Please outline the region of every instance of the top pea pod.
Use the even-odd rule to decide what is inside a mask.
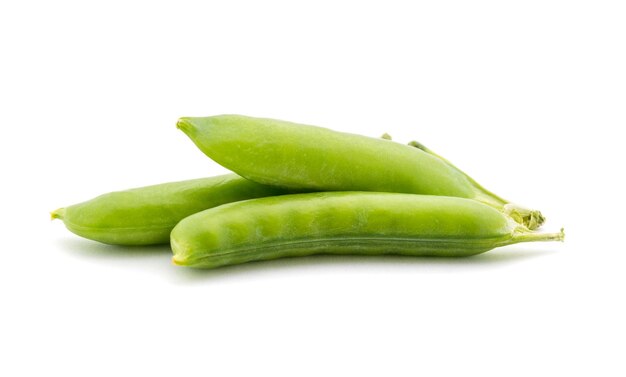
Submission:
[[[545,220],[539,211],[530,210],[514,205],[485,189],[470,177],[446,160],[416,142],[405,145],[394,142],[385,137],[379,139],[335,131],[320,127],[293,123],[279,120],[233,115],[220,115],[209,117],[187,117],[179,119],[177,126],[188,135],[205,154],[223,166],[250,180],[265,184],[295,189],[306,189],[322,191],[368,191],[408,193],[459,197],[473,199],[489,205],[511,216],[514,220],[532,230],[538,228]]]

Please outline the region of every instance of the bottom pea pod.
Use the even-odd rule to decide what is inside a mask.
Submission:
[[[88,201],[56,210],[51,213],[53,219],[57,218],[62,220],[70,231],[80,236],[103,243],[121,245],[140,245],[165,244],[169,242],[170,232],[179,221],[191,214],[230,202],[288,193],[285,189],[259,184],[233,174],[161,184],[104,194]]]
[[[222,205],[190,216],[182,220],[171,232],[171,241],[174,264],[194,267],[211,268],[254,261],[319,254],[441,256],[458,257],[479,254],[497,247],[523,242],[542,241],[563,241],[564,233],[533,233],[498,210],[474,200],[450,197],[390,193],[352,192],[321,192],[255,199]]]

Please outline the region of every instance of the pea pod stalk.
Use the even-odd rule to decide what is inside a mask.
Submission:
[[[391,141],[389,137],[373,138],[330,130],[325,128],[272,119],[250,117],[238,115],[220,115],[209,117],[188,117],[179,119],[177,127],[187,134],[203,153],[223,166],[248,179],[264,184],[289,188],[316,191],[366,191],[419,194],[457,197],[477,200],[499,210],[531,230],[538,228],[545,220],[539,211],[529,210],[512,204],[484,188],[466,174],[444,159],[417,143],[411,146]]]

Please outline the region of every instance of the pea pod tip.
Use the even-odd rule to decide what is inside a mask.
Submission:
[[[190,118],[184,117],[178,119],[176,126],[178,129],[189,135],[191,131],[195,128],[193,124],[190,120]]]
[[[65,208],[60,208],[50,212],[51,220],[58,219],[63,219],[65,212]]]
[[[180,258],[175,255],[174,255],[171,260],[173,265],[180,266],[184,266],[188,265],[185,260],[184,258]]]

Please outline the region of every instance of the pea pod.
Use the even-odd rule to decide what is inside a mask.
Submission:
[[[380,139],[333,131],[329,129],[277,120],[233,115],[222,115],[202,118],[181,118],[177,124],[206,155],[225,167],[246,178],[260,183],[298,189],[308,189],[314,191],[365,191],[388,192],[450,196],[478,200],[507,214],[530,229],[538,228],[545,220],[540,212],[526,209],[512,204],[489,191],[447,161],[415,143],[411,146],[390,141],[388,136]]]
[[[85,202],[58,209],[50,213],[53,219],[57,218],[62,220],[70,231],[85,238],[109,244],[126,245],[140,245],[165,244],[169,242],[170,232],[180,220],[194,213],[213,207],[230,202],[267,196],[285,194],[286,190],[259,184],[233,174],[161,184],[105,194]]]
[[[391,193],[345,192],[319,192],[256,199],[227,204],[192,215],[182,220],[171,232],[171,241],[174,264],[195,267],[211,268],[253,261],[318,254],[345,254],[374,255],[391,254],[421,256],[470,256],[498,247],[521,242],[563,240],[563,233],[544,234],[532,232],[496,209],[476,201],[462,198]]]

